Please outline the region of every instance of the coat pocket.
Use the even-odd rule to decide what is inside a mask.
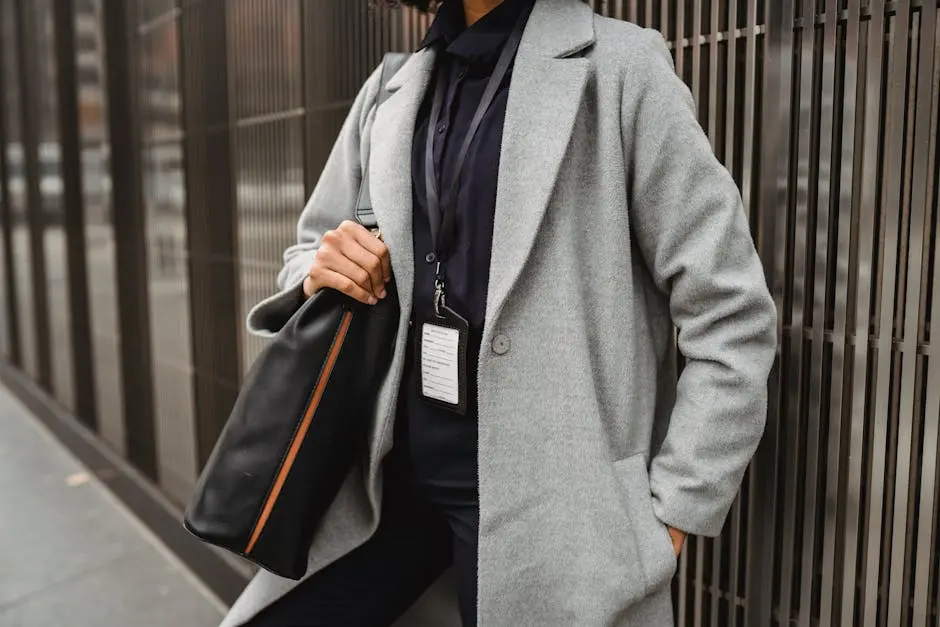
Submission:
[[[670,582],[676,573],[678,562],[667,527],[655,515],[653,511],[648,471],[644,454],[640,453],[614,463],[615,471],[624,490],[625,504],[630,515],[635,542],[645,576],[648,594],[658,591]]]

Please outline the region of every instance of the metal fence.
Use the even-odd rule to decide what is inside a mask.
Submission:
[[[20,369],[178,503],[184,502],[233,402],[240,380],[261,345],[242,330],[247,307],[271,291],[283,248],[293,241],[296,220],[358,87],[387,49],[414,49],[428,20],[410,11],[371,10],[363,0],[0,0],[0,357]],[[714,149],[739,183],[781,316],[780,358],[774,372],[768,430],[722,538],[689,542],[674,585],[679,625],[938,626],[940,358],[930,325],[940,307],[938,216],[940,192],[940,11],[936,0],[595,0],[596,11],[659,29],[672,45],[678,71],[692,90]]]

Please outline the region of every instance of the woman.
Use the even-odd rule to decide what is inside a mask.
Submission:
[[[334,288],[368,304],[387,297],[385,285],[394,272],[402,311],[393,365],[380,395],[366,459],[347,481],[313,545],[308,578],[297,585],[262,572],[249,587],[223,625],[390,625],[452,564],[463,626],[671,626],[670,585],[685,534],[718,535],[764,427],[767,378],[777,346],[775,315],[735,183],[714,156],[696,118],[691,95],[676,75],[660,34],[596,15],[579,0],[444,0],[421,48],[388,83],[389,99],[376,108],[381,71],[370,77],[355,102],[299,224],[299,243],[286,252],[279,294],[260,304],[248,318],[253,332],[274,334],[278,320],[319,289]],[[359,182],[367,163],[382,242],[352,221]],[[672,347],[673,325],[686,365],[677,383]]]

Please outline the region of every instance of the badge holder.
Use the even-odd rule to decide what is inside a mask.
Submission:
[[[467,350],[469,331],[469,322],[447,306],[443,290],[443,282],[437,281],[434,300],[434,315],[432,319],[420,321],[415,336],[415,354],[418,392],[428,404],[463,415],[467,412],[468,389]]]
[[[469,322],[446,305],[444,273],[441,260],[453,241],[456,218],[456,200],[460,182],[460,176],[472,142],[504,79],[508,73],[521,41],[530,9],[521,13],[510,37],[503,49],[469,126],[456,160],[455,169],[457,175],[445,191],[443,204],[439,193],[434,156],[437,133],[430,130],[437,128],[445,98],[445,85],[442,79],[437,80],[428,126],[425,155],[425,173],[431,236],[437,263],[433,308],[434,314],[430,320],[420,320],[415,337],[415,355],[418,392],[428,404],[466,415],[468,396],[467,349],[469,334]]]

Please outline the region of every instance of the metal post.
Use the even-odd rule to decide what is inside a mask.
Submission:
[[[149,477],[157,479],[156,441],[147,274],[145,219],[143,210],[138,112],[134,89],[136,82],[135,61],[137,56],[131,29],[131,4],[125,0],[104,0],[102,11],[106,43],[106,71],[108,87],[108,118],[111,147],[112,209],[115,238],[116,266],[122,369],[124,379],[123,400],[128,458]]]
[[[763,260],[766,275],[779,312],[783,310],[785,285],[783,236],[786,232],[787,189],[779,183],[787,180],[788,164],[786,151],[780,148],[790,143],[790,112],[792,64],[793,1],[765,0],[764,11],[766,25],[760,138],[759,213],[757,220],[757,246]],[[775,573],[774,552],[777,517],[777,470],[784,429],[780,413],[781,387],[781,370],[778,356],[769,381],[769,400],[766,432],[750,469],[751,491],[746,562],[748,593],[745,611],[745,624],[751,627],[765,627],[772,624]]]
[[[8,302],[0,305],[7,307],[8,335],[10,339],[9,356],[11,363],[18,368],[24,367],[19,341],[20,334],[17,282],[16,274],[14,270],[12,207],[12,202],[7,182],[10,176],[7,161],[7,116],[5,95],[0,95],[0,236],[3,242],[3,265],[6,275],[0,279],[5,281],[5,288]],[[5,47],[0,44],[0,86],[5,85],[7,80],[16,80],[15,76],[5,77],[3,71],[6,66],[4,60]]]
[[[51,349],[44,241],[45,210],[39,184],[38,139],[36,115],[39,110],[39,101],[36,89],[36,60],[34,3],[28,0],[16,0],[15,7],[17,27],[16,40],[19,48],[18,59],[18,79],[21,92],[20,120],[26,190],[26,213],[29,232],[30,268],[32,283],[34,328],[37,357],[37,383],[48,391],[52,391]]]
[[[185,161],[190,274],[192,347],[193,353],[197,461],[201,465],[206,461],[236,399],[241,375],[239,351],[239,290],[236,262],[236,199],[234,187],[233,136],[229,98],[229,61],[227,37],[227,3],[216,0],[184,5],[180,20],[181,87],[184,101]]]
[[[53,4],[57,71],[57,93],[63,188],[63,210],[66,239],[72,349],[73,372],[75,379],[76,414],[91,429],[97,429],[97,414],[94,372],[95,367],[91,341],[90,309],[85,246],[85,211],[82,184],[82,168],[79,129],[79,108],[77,92],[74,0],[58,0]]]

